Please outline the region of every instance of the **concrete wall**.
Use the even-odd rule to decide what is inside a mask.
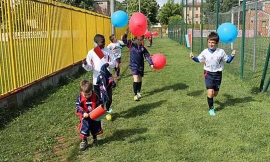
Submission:
[[[37,93],[43,91],[50,86],[56,86],[58,85],[61,78],[67,76],[73,75],[77,73],[81,67],[81,63],[79,63],[75,65],[67,68],[56,74],[55,74],[48,78],[46,78],[27,87],[16,93],[1,100],[0,101],[0,109],[7,108],[18,107],[22,106],[25,101],[30,98]]]

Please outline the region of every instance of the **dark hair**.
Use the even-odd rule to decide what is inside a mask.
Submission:
[[[110,34],[109,40],[112,42],[115,37],[115,35],[113,33],[111,36]]]
[[[94,42],[96,42],[97,44],[98,40],[102,39],[106,39],[105,38],[104,36],[100,34],[96,34],[94,38]]]
[[[219,37],[218,33],[214,32],[212,32],[208,35],[207,40],[208,42],[208,40],[212,40],[216,41],[217,44],[219,41]]]
[[[134,39],[138,39],[136,38],[141,37],[144,39],[144,35],[140,36],[135,36]]]
[[[93,84],[89,81],[85,79],[83,79],[80,83],[80,90],[81,92],[90,93],[91,92],[93,88]]]

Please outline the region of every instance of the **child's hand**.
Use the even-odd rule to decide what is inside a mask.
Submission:
[[[154,65],[150,65],[151,68],[154,68]]]
[[[190,58],[194,59],[192,58],[194,58],[194,54],[192,53],[190,53]]]
[[[83,116],[84,118],[88,118],[89,116],[89,114],[88,113],[84,113]]]
[[[82,64],[86,65],[87,64],[86,59],[86,58],[82,60]]]
[[[105,66],[108,67],[109,65],[109,63],[105,63]]]
[[[236,54],[236,50],[233,50],[232,52],[232,56],[235,56]]]

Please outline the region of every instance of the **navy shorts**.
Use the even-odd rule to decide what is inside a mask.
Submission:
[[[132,75],[140,75],[142,78],[144,75],[144,71],[142,70],[143,71],[132,69],[131,71]]]
[[[121,63],[121,58],[116,58],[116,63],[119,64]]]
[[[211,72],[204,70],[204,74],[206,89],[214,89],[214,91],[219,91],[222,79],[222,71],[215,72]]]

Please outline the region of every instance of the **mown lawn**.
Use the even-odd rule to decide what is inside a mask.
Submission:
[[[170,161],[174,162],[185,161],[231,161],[239,162],[270,161],[270,133],[268,129],[270,122],[270,111],[269,96],[261,93],[254,93],[251,86],[238,77],[233,75],[226,68],[231,64],[226,64],[221,89],[219,95],[215,100],[216,116],[209,116],[203,77],[203,64],[194,63],[189,57],[189,50],[166,37],[153,39],[153,48],[148,48],[151,54],[162,53],[167,57],[167,64],[164,69],[156,71],[147,66],[143,80],[142,93],[142,100],[137,102],[133,101],[132,85],[133,79],[128,68],[129,54],[125,48],[121,68],[122,77],[113,92],[113,121],[103,120],[104,135],[99,136],[99,147],[90,147],[84,151],[79,151],[79,145],[80,141],[77,129],[79,120],[75,113],[75,99],[79,92],[79,80],[86,78],[91,79],[91,73],[82,72],[75,76],[69,76],[63,79],[59,87],[53,87],[37,95],[23,107],[12,110],[0,110],[1,123],[0,132],[0,161],[48,161],[52,162],[56,161],[97,162],[148,161],[161,162]]]

